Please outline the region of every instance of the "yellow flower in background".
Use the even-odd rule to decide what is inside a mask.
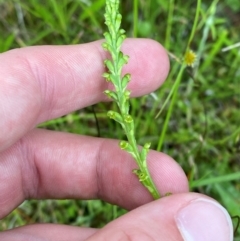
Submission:
[[[184,63],[188,66],[194,67],[193,66],[196,61],[197,57],[197,56],[195,52],[191,50],[188,50],[185,55],[184,58]]]

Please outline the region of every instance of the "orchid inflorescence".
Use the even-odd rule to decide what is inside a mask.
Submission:
[[[119,123],[122,127],[127,138],[127,141],[120,141],[119,145],[121,149],[125,150],[133,156],[139,168],[132,171],[138,178],[141,183],[146,187],[155,200],[161,197],[149,173],[147,162],[147,154],[149,151],[150,143],[146,143],[142,148],[139,148],[136,142],[133,116],[130,115],[129,111],[130,103],[129,105],[130,91],[126,88],[132,76],[128,73],[122,76],[122,69],[124,65],[128,63],[129,57],[120,50],[123,42],[126,37],[125,32],[121,27],[122,16],[119,12],[119,0],[106,0],[105,21],[109,32],[104,33],[105,41],[102,45],[103,48],[110,53],[112,59],[106,59],[104,63],[108,71],[102,75],[107,82],[111,82],[114,86],[114,90],[105,90],[104,92],[109,98],[117,103],[120,112],[109,110],[107,116]]]

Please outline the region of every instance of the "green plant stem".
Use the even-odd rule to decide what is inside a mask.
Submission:
[[[133,5],[134,3],[133,9],[134,9],[133,24],[133,37],[136,38],[137,38],[138,34],[138,0],[134,0],[134,1]]]
[[[196,31],[197,25],[199,18],[200,11],[201,5],[201,0],[197,0],[197,4],[195,16],[193,25],[190,36],[188,40],[187,48],[186,52],[188,50],[193,39]]]
[[[175,81],[170,91],[170,92],[167,97],[162,106],[160,110],[155,117],[156,120],[160,115],[168,103],[169,103],[170,99],[172,96],[178,84],[178,83],[179,82]]]
[[[167,25],[166,33],[165,42],[165,47],[168,51],[169,49],[171,36],[172,26],[173,20],[174,4],[174,0],[169,0],[168,6],[168,10]]]
[[[167,129],[171,115],[173,110],[174,104],[175,104],[178,91],[182,76],[184,70],[186,66],[187,65],[183,64],[182,65],[178,73],[178,75],[176,79],[176,81],[173,88],[173,94],[168,111],[167,110],[167,115],[163,125],[163,129],[162,129],[160,137],[158,143],[157,150],[160,151],[162,147],[164,139],[165,139],[165,134],[166,136]]]
[[[202,186],[214,184],[223,182],[227,182],[240,180],[240,172],[235,172],[237,173],[233,173],[217,177],[213,177],[202,180],[191,181],[190,186],[192,188],[200,187]]]

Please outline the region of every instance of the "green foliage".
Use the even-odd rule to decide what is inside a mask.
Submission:
[[[240,130],[239,126],[240,108],[240,76],[239,67],[240,63],[239,46],[223,53],[222,49],[239,42],[239,14],[240,4],[239,0],[202,1],[200,14],[190,48],[197,53],[198,60],[194,68],[187,67],[183,72],[177,91],[175,103],[169,115],[169,108],[172,98],[168,99],[163,109],[163,104],[171,92],[176,81],[180,66],[176,60],[180,60],[184,56],[194,19],[196,8],[196,1],[152,0],[148,1],[122,1],[121,12],[123,16],[122,25],[129,37],[134,36],[151,38],[163,44],[168,50],[171,62],[171,71],[164,85],[153,93],[138,99],[131,100],[131,109],[130,114],[135,117],[136,138],[142,146],[151,141],[151,148],[157,149],[162,131],[163,123],[169,118],[165,134],[162,140],[161,150],[174,158],[183,168],[190,181],[191,191],[204,193],[213,197],[226,207],[232,216],[240,215],[239,203],[240,197],[239,173],[240,169]],[[0,51],[30,45],[53,44],[70,44],[83,43],[102,38],[104,26],[103,16],[105,1],[84,1],[64,0],[62,4],[54,8],[54,1],[30,0],[0,0]],[[32,222],[56,222],[98,227],[103,225],[124,212],[122,209],[114,207],[99,201],[82,202],[78,201],[27,201],[10,215],[0,222],[0,230]],[[90,107],[57,119],[41,124],[42,128],[65,131],[94,136],[100,135],[108,138],[125,139],[124,135],[119,124],[110,120],[105,113],[110,109],[115,112],[119,112],[116,103],[101,103],[94,107],[95,111]],[[94,116],[95,112],[99,126],[98,130]],[[154,118],[160,110],[161,114],[158,118]]]

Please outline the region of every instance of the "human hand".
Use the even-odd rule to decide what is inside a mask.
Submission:
[[[101,76],[104,71],[103,62],[106,54],[101,47],[101,41],[87,44],[71,46],[52,46],[32,47],[13,50],[0,55],[0,111],[1,115],[0,126],[0,218],[4,217],[26,199],[68,198],[81,199],[94,199],[99,198],[118,205],[132,211],[110,223],[100,230],[51,224],[31,225],[0,233],[0,240],[9,241],[29,240],[34,241],[47,241],[120,240],[183,240],[181,233],[188,240],[209,240],[228,241],[232,240],[232,226],[230,217],[224,209],[213,200],[200,194],[188,193],[188,183],[184,173],[177,163],[165,154],[152,151],[148,153],[148,162],[151,174],[161,195],[172,191],[173,195],[152,202],[151,196],[132,173],[132,169],[136,168],[135,164],[129,154],[120,150],[117,141],[35,129],[36,125],[44,121],[52,119],[106,99],[103,92],[107,88],[107,84]],[[169,66],[166,53],[159,44],[151,40],[132,39],[124,42],[123,51],[132,57],[124,71],[132,73],[132,79],[129,85],[133,96],[139,96],[155,90],[163,81],[167,75]]]

